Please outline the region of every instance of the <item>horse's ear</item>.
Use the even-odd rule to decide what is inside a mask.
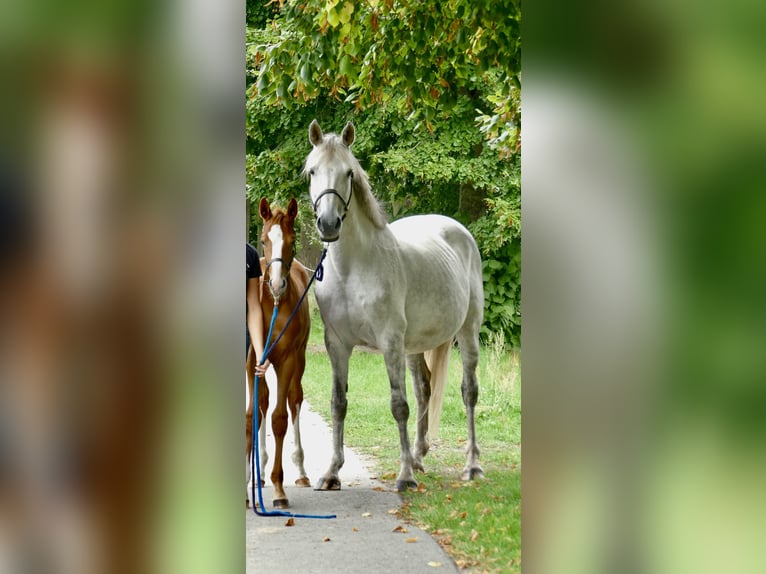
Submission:
[[[349,147],[353,144],[355,137],[355,129],[353,124],[349,121],[344,128],[341,135],[342,140],[344,144]]]
[[[298,211],[298,207],[296,199],[294,197],[290,199],[287,210],[287,214],[290,220],[294,220],[296,218]]]
[[[272,212],[267,199],[264,197],[260,200],[259,209],[261,218],[265,221],[272,217]]]
[[[318,122],[315,118],[311,123],[309,127],[309,140],[312,145],[316,146],[323,142],[323,134]]]

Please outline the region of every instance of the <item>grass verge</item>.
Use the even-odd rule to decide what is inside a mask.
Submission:
[[[518,354],[503,350],[503,340],[496,340],[483,349],[479,370],[480,392],[476,413],[476,427],[485,479],[466,483],[459,479],[465,461],[466,421],[460,390],[460,352],[455,348],[450,359],[450,379],[444,398],[439,437],[432,441],[431,450],[424,460],[427,473],[415,476],[420,483],[417,490],[403,493],[402,517],[430,532],[453,558],[460,568],[468,572],[493,574],[520,572],[521,549],[520,504],[520,370]],[[352,354],[349,370],[348,404],[345,437],[347,445],[374,457],[379,479],[392,489],[399,469],[398,433],[389,407],[389,386],[382,355],[357,350]],[[330,421],[331,367],[323,347],[322,322],[312,304],[312,332],[303,384],[306,398],[325,420]],[[414,408],[410,417],[410,439],[414,441]],[[413,403],[410,379],[408,375],[408,395]]]

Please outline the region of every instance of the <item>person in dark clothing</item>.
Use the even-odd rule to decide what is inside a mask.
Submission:
[[[246,337],[247,343],[246,352],[252,342],[258,361],[255,372],[259,376],[263,376],[271,363],[267,360],[263,363],[259,362],[264,352],[264,324],[261,303],[261,292],[260,283],[261,273],[260,260],[257,250],[250,244],[246,242]]]

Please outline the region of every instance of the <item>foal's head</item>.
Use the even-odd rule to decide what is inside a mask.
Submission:
[[[262,236],[262,242],[266,264],[265,279],[268,283],[272,295],[276,301],[283,295],[287,286],[290,269],[295,253],[295,232],[294,225],[298,209],[296,200],[291,198],[286,212],[278,207],[271,208],[266,198],[262,198],[259,207],[260,215],[264,222]]]

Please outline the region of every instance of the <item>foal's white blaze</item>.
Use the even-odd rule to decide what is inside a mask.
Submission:
[[[283,236],[282,229],[277,225],[273,225],[267,234],[272,246],[272,259],[277,258],[282,256],[283,248]],[[282,286],[282,262],[276,260],[269,268],[269,279],[271,288],[274,293],[279,293]]]

